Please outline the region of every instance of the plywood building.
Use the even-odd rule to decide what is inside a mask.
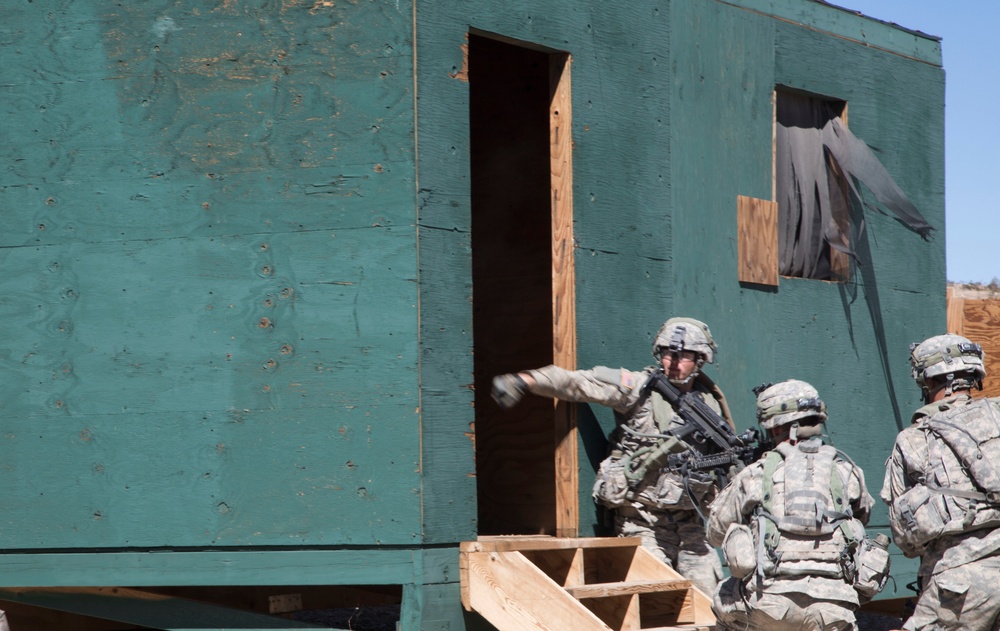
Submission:
[[[498,373],[548,364],[639,368],[649,363],[652,334],[671,315],[707,321],[720,347],[710,374],[725,389],[740,429],[753,425],[753,385],[795,377],[814,383],[829,406],[831,439],[860,464],[877,492],[888,450],[920,398],[908,375],[907,345],[944,329],[944,77],[939,39],[814,0],[509,0],[352,0],[85,2],[4,3],[0,105],[4,121],[1,186],[4,339],[0,436],[3,440],[0,593],[16,624],[18,602],[80,612],[98,588],[143,588],[143,593],[255,591],[263,600],[295,592],[312,608],[364,592],[370,602],[397,601],[402,630],[471,628],[483,622],[459,603],[459,545],[485,535],[599,536],[608,532],[589,494],[613,419],[609,410],[534,400],[503,414],[488,400],[489,380]],[[915,231],[891,215],[853,206],[846,225],[852,241],[825,249],[821,279],[779,275],[776,110],[783,93],[837,106],[835,115],[868,147],[934,231]],[[916,568],[900,557],[894,568],[900,597]],[[879,506],[872,526],[886,531],[886,511]]]

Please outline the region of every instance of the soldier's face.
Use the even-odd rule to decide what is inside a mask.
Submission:
[[[661,353],[661,364],[664,372],[670,380],[683,380],[688,378],[695,369],[696,365],[697,355],[694,351],[673,351],[663,350]]]

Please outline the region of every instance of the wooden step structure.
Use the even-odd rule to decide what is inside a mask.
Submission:
[[[499,631],[629,631],[714,630],[715,620],[710,608],[711,599],[679,574],[642,547],[640,538],[561,538],[541,536],[496,536],[462,543],[460,549],[461,595],[465,610],[478,612]]]

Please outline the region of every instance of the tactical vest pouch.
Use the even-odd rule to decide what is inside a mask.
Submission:
[[[745,578],[754,572],[757,566],[757,551],[753,533],[748,525],[734,523],[729,526],[722,544],[722,551],[729,568],[731,575],[739,579]]]
[[[883,534],[879,534],[875,539],[865,538],[859,542],[855,555],[855,560],[857,571],[854,583],[854,587],[863,603],[869,601],[883,589],[889,577],[890,567],[890,556],[888,550],[888,538]]]
[[[949,518],[943,495],[932,491],[924,485],[916,485],[895,499],[891,507],[894,519],[890,520],[898,527],[894,531],[898,544],[905,549],[920,551],[931,541],[943,535]]]
[[[604,506],[610,508],[620,507],[626,503],[626,498],[629,488],[624,467],[619,458],[610,457],[602,461],[596,477],[591,497]]]

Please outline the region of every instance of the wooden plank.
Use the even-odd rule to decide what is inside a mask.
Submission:
[[[461,552],[513,551],[518,550],[553,550],[577,548],[633,548],[641,546],[641,539],[637,537],[621,538],[616,537],[590,538],[562,538],[542,536],[499,536],[497,537],[481,537],[476,541],[461,542],[460,547]]]
[[[469,584],[469,598],[471,607],[500,631],[558,631],[569,629],[604,630],[608,628],[598,617],[552,581],[540,570],[518,552],[481,552],[469,554],[469,568],[461,580]]]
[[[913,59],[924,63],[940,66],[942,62],[940,41],[938,37],[903,28],[895,24],[864,16],[855,11],[836,6],[806,5],[796,0],[741,0],[739,8],[814,31],[826,33],[851,42],[861,44],[866,48],[872,48]]]
[[[953,286],[949,286],[946,291],[947,301],[947,329],[948,333],[965,336],[965,316],[964,312],[965,298],[957,294]]]
[[[582,549],[574,549],[544,550],[524,550],[520,552],[560,586],[568,586],[581,585],[585,583],[584,566],[584,555]]]
[[[573,229],[572,125],[571,60],[569,54],[556,54],[549,57],[551,99],[549,112],[552,210],[552,274],[553,364],[569,369],[576,369],[575,256]],[[554,420],[555,500],[555,535],[562,537],[576,537],[579,532],[579,488],[578,445],[575,406],[556,399]]]
[[[436,565],[436,571],[416,576],[424,552],[412,549],[309,550],[161,552],[23,553],[0,554],[0,587],[74,585],[79,586],[104,586],[112,576],[121,585],[394,585],[427,582],[448,582],[447,576],[454,576],[458,560],[453,548],[451,566]]]
[[[623,595],[614,597],[581,600],[581,602],[604,622],[607,626],[616,631],[630,631],[639,629],[641,622],[640,604],[638,595]]]
[[[962,335],[983,347],[986,376],[981,396],[1000,396],[1000,298],[971,299],[967,298],[957,298],[962,301]],[[949,304],[949,317],[952,310]],[[949,332],[951,327],[949,321]]]
[[[677,621],[698,624],[715,624],[715,616],[711,609],[711,597],[692,585],[688,591],[677,615]],[[626,580],[632,581],[652,576],[672,576],[678,578],[683,578],[680,574],[659,560],[650,552],[644,548],[638,547],[632,567]]]
[[[194,631],[236,628],[248,631],[272,629],[332,629],[324,626],[191,600],[120,587],[61,587],[42,588],[0,589],[0,599],[97,618],[169,631]]]
[[[610,597],[632,594],[688,590],[691,586],[691,581],[684,579],[679,580],[673,579],[660,580],[638,581],[593,584],[570,587],[565,587],[566,591],[578,599]]]
[[[739,195],[737,199],[738,261],[738,280],[742,282],[773,286],[778,286],[778,249],[777,210],[778,206],[776,202]]]

